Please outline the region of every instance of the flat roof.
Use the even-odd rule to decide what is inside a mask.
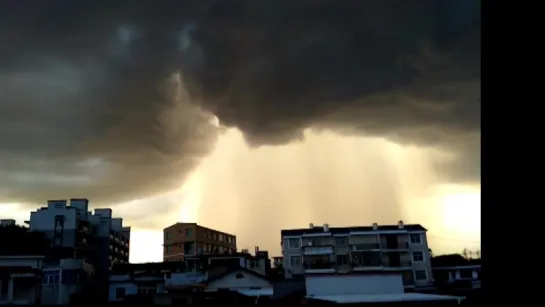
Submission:
[[[434,267],[431,269],[436,270],[451,270],[470,269],[476,269],[481,268],[481,266],[480,264],[477,264],[473,265],[468,265],[450,266]]]
[[[398,302],[432,301],[460,301],[464,299],[464,297],[451,296],[431,294],[413,293],[398,293],[394,294],[353,294],[341,295],[307,296],[308,299],[313,299],[341,303],[375,303]]]

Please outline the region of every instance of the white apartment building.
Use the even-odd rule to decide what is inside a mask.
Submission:
[[[114,263],[128,263],[130,247],[130,227],[125,227],[121,218],[112,218],[112,209],[95,209],[93,214],[89,209],[89,201],[85,199],[70,199],[70,203],[66,200],[49,200],[46,207],[41,208],[31,213],[29,224],[30,231],[37,231],[45,233],[51,240],[55,259],[78,259],[84,261],[80,268],[58,266],[51,270],[44,270],[44,274],[52,277],[47,279],[45,285],[55,287],[54,284],[74,283],[76,277],[78,282],[81,280],[81,272],[85,266],[85,271],[92,271],[94,276],[86,276],[86,278],[94,278],[98,283],[106,288],[101,292],[107,294],[108,274]],[[89,265],[93,268],[88,270]]]
[[[427,230],[420,225],[405,225],[401,220],[397,225],[377,225],[358,227],[331,227],[327,224],[317,227],[312,224],[308,228],[281,230],[284,274],[288,278],[311,274],[365,272],[375,273],[380,272],[395,272],[401,274],[406,288],[424,288],[433,286],[433,279],[430,260],[430,255],[426,235]]]
[[[43,207],[31,213],[29,224],[30,231],[44,232],[52,241],[53,247],[62,247],[73,251],[74,258],[85,259],[94,264],[101,261],[101,256],[106,257],[109,269],[115,263],[128,263],[130,236],[130,227],[124,227],[122,218],[112,218],[112,209],[95,209],[93,214],[89,209],[89,201],[85,199],[71,199],[69,205],[67,200],[49,200],[47,207]],[[98,247],[99,251],[95,252]]]

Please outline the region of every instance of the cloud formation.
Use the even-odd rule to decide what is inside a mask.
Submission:
[[[339,1],[327,0],[276,1],[153,1],[138,3],[127,1],[2,1],[0,7],[0,202],[39,202],[62,195],[90,197],[96,203],[116,203],[150,196],[177,188],[188,173],[212,150],[219,131],[214,122],[214,114],[222,125],[240,128],[251,145],[283,144],[302,137],[304,128],[333,129],[341,133],[386,137],[399,143],[443,148],[454,156],[448,161],[437,161],[437,168],[445,181],[480,181],[480,2],[469,0],[415,0]]]

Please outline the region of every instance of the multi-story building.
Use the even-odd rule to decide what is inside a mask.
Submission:
[[[164,229],[164,261],[180,261],[184,259],[184,256],[192,256],[204,254],[216,254],[233,253],[237,251],[236,242],[236,236],[223,232],[204,227],[194,223],[177,223]]]
[[[124,227],[121,218],[112,218],[112,209],[95,209],[94,214],[89,211],[89,201],[85,199],[71,199],[69,204],[64,200],[52,200],[48,201],[47,207],[43,207],[32,213],[28,223],[31,232],[43,232],[51,241],[53,253],[59,259],[81,259],[85,261],[84,266],[91,265],[94,276],[96,280],[95,284],[107,284],[109,271],[115,263],[128,263],[130,246],[130,227]],[[69,274],[71,270],[79,270],[84,267],[75,269],[73,265],[69,268],[56,268],[58,274]]]
[[[380,225],[374,224],[368,227],[353,227],[331,228],[327,225],[316,227],[312,224],[306,229],[281,230],[284,271],[286,278],[292,278],[298,275],[318,273],[345,273],[366,271],[373,272],[381,271],[398,272],[402,275],[404,284],[408,288],[433,286],[433,282],[428,245],[426,235],[427,230],[420,225],[406,225],[401,221],[396,225]]]

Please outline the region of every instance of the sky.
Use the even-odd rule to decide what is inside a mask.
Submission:
[[[193,222],[236,234],[241,248],[259,247],[280,254],[280,229],[307,227],[309,223],[336,226],[407,223],[420,223],[426,227],[433,252],[444,253],[480,247],[480,2],[469,0],[388,0],[359,2],[326,0],[278,1],[206,1],[116,2],[97,0],[91,5],[81,1],[7,1],[0,3],[0,40],[11,43],[0,46],[0,218],[28,219],[29,213],[50,199],[88,198],[93,208],[110,207],[132,227],[131,262],[161,260],[162,229],[178,221]]]

